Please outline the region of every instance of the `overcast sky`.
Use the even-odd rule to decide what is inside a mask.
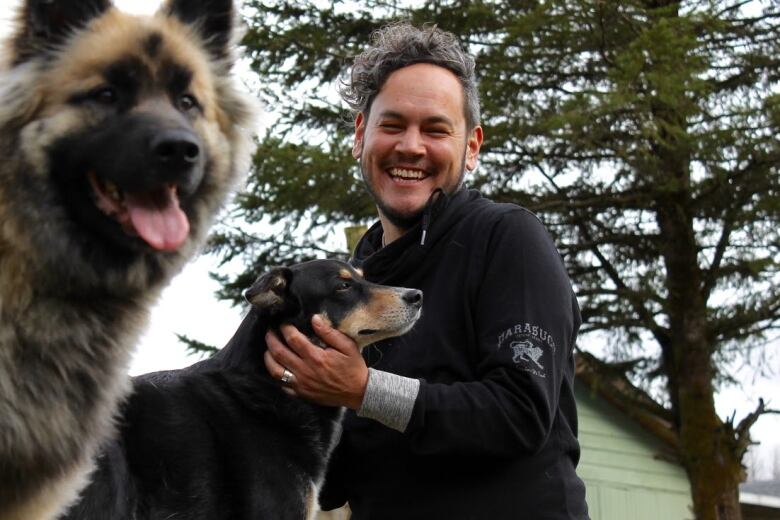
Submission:
[[[182,333],[200,341],[219,346],[224,345],[241,320],[241,310],[217,301],[213,296],[219,285],[208,277],[208,271],[217,269],[213,258],[202,257],[189,264],[164,292],[159,303],[152,311],[151,325],[140,344],[130,370],[132,374],[184,367],[198,359],[187,356],[184,346],[176,339],[175,334]],[[769,401],[771,407],[780,408],[780,377],[776,374],[771,377],[755,377],[755,367],[745,365],[734,377],[744,383],[742,388],[729,388],[719,393],[716,400],[719,412],[725,419],[736,409],[738,420],[754,409],[759,397]],[[753,428],[753,438],[763,443],[760,452],[764,460],[774,457],[773,452],[780,452],[780,416],[763,416]],[[115,0],[115,4],[124,10],[136,13],[152,13],[159,4],[159,0]],[[8,23],[19,0],[0,0],[0,31],[7,30]],[[769,358],[777,362],[780,358],[778,344],[767,347],[775,351]]]

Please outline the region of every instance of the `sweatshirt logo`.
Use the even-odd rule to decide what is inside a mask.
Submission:
[[[550,333],[538,326],[526,323],[516,325],[500,333],[498,337],[498,349],[506,346],[511,350],[512,362],[521,370],[543,378],[547,377],[543,358],[546,351],[555,352],[555,344]]]
[[[520,341],[514,341],[509,344],[513,352],[513,360],[517,365],[521,362],[533,362],[540,370],[544,370],[544,368],[539,362],[539,358],[542,356],[543,352],[541,348],[534,346],[529,340],[524,340]]]

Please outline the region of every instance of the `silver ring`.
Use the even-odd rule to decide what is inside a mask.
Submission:
[[[283,384],[287,384],[291,383],[294,378],[294,374],[287,369],[284,369],[283,373],[280,379],[280,380]]]

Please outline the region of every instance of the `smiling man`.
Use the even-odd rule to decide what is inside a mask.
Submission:
[[[434,191],[439,187],[446,193],[453,193],[461,187],[466,169],[472,170],[476,167],[478,154],[482,141],[482,129],[472,121],[467,122],[464,108],[464,94],[456,75],[449,70],[429,63],[416,63],[400,69],[389,75],[379,94],[375,98],[368,113],[357,112],[353,156],[361,162],[361,170],[368,189],[376,203],[387,243],[398,238],[419,221],[424,207]]]
[[[420,289],[424,292],[423,316],[408,335],[380,342],[360,355],[355,343],[315,318],[313,326],[327,348],[317,347],[292,326],[267,335],[266,365],[290,393],[324,404],[349,407],[320,500],[325,510],[350,502],[354,520],[411,519],[588,519],[584,487],[575,470],[579,458],[576,409],[573,394],[573,348],[581,317],[560,255],[536,216],[515,205],[494,203],[462,185],[467,172],[476,168],[483,138],[472,57],[465,53],[454,36],[436,28],[398,24],[376,32],[372,46],[357,57],[342,95],[355,112],[354,157],[358,160],[367,189],[377,205],[379,220],[359,242],[353,261],[371,281]]]

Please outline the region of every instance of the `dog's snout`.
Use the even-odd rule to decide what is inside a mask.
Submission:
[[[411,289],[404,292],[402,299],[407,303],[415,307],[421,307],[423,300],[423,295],[422,291],[418,290]]]
[[[244,297],[247,302],[252,303],[253,299],[256,297],[259,292],[259,289],[255,286],[254,285],[248,289],[244,292]]]
[[[200,155],[200,146],[196,137],[193,133],[183,129],[171,129],[161,132],[152,139],[151,146],[151,151],[156,161],[167,170],[181,171],[189,169],[197,163]]]

